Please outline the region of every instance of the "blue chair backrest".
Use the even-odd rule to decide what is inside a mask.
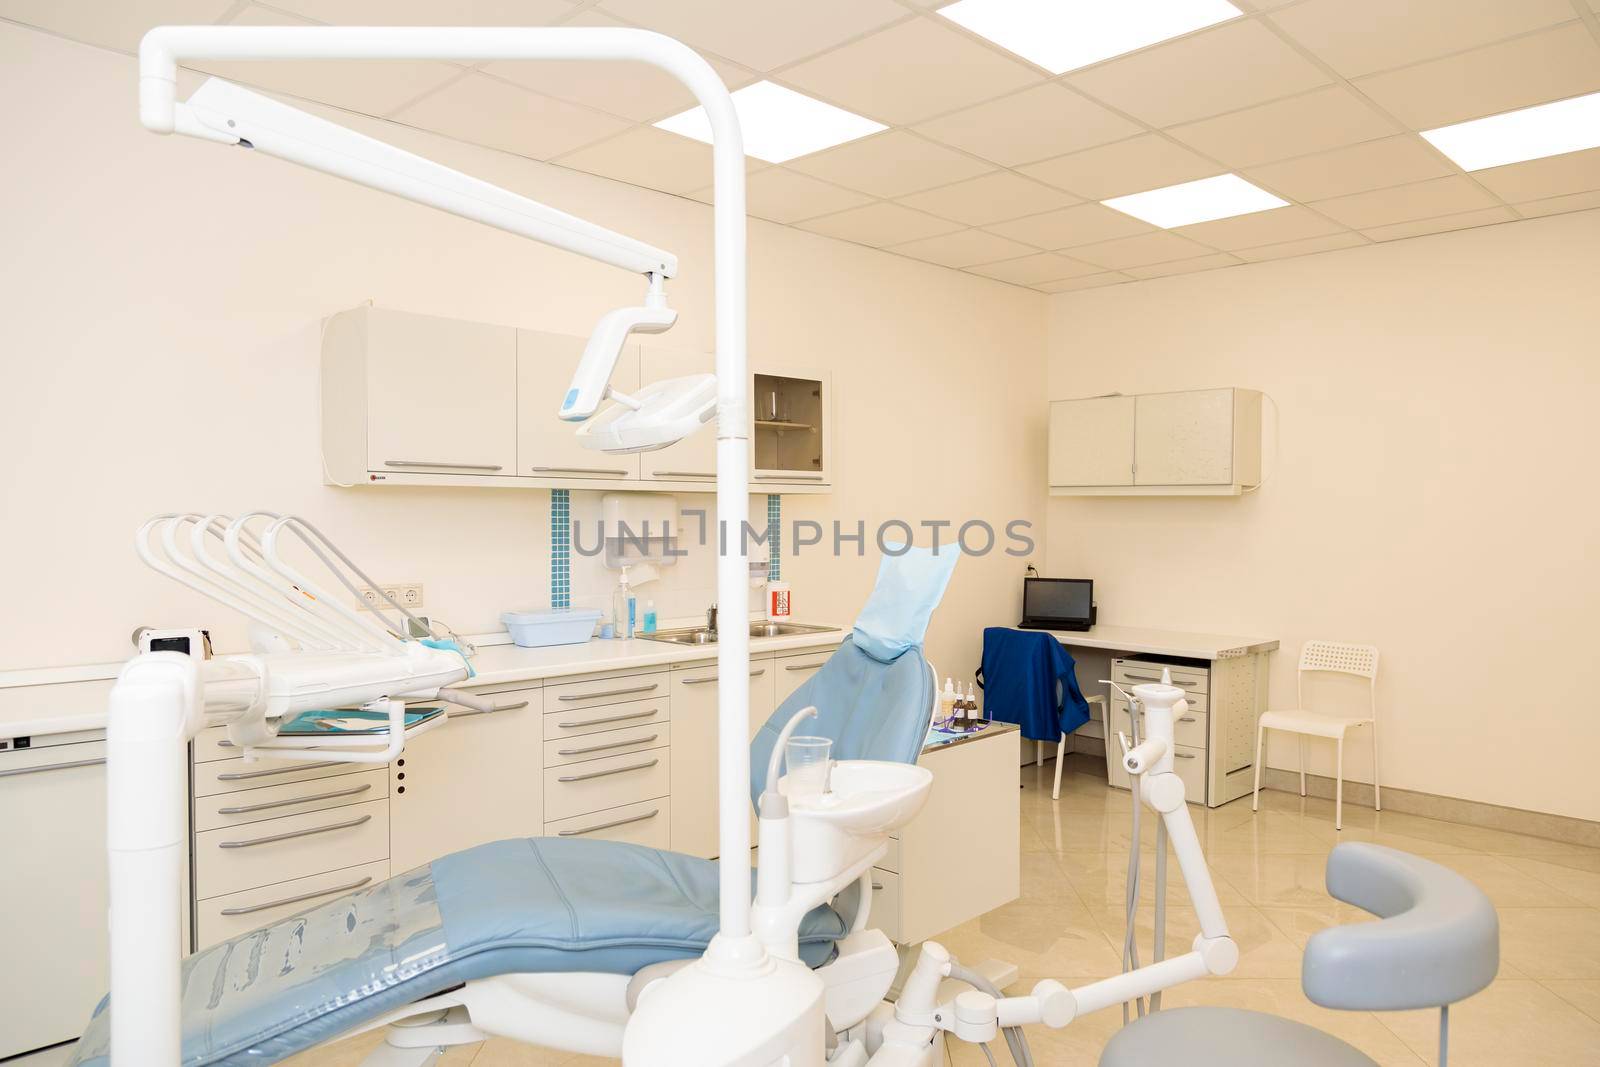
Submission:
[[[751,745],[751,800],[755,804],[765,787],[768,763],[780,732],[795,713],[808,706],[817,706],[817,717],[803,722],[796,732],[803,735],[827,737],[833,740],[832,756],[836,759],[857,759],[915,763],[924,745],[935,707],[935,688],[931,670],[919,647],[911,647],[887,662],[867,655],[851,635],[812,677],[795,690],[760,729]]]
[[[1330,854],[1326,872],[1327,891],[1334,897],[1380,917],[1380,922],[1350,924],[1322,930],[1309,939],[1303,959],[1302,982],[1307,998],[1324,1007],[1349,1010],[1404,1010],[1447,1006],[1481,991],[1496,977],[1499,957],[1498,916],[1488,898],[1466,878],[1442,866],[1398,850],[1363,842],[1338,844]]]

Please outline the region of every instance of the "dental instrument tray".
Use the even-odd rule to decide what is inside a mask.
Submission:
[[[327,709],[302,712],[282,724],[278,731],[278,737],[319,737],[387,734],[390,728],[389,717],[385,712],[357,709]],[[405,710],[404,728],[407,733],[441,715],[444,709],[440,707],[418,707]]]

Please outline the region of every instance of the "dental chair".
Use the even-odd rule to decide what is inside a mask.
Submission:
[[[620,842],[540,837],[499,841],[466,850],[203,950],[184,960],[182,971],[182,1061],[185,1067],[265,1065],[336,1038],[388,1026],[388,1039],[365,1061],[373,1067],[424,1067],[447,1047],[499,1036],[574,1052],[620,1057],[624,1025],[647,985],[702,954],[718,927],[718,863]],[[937,680],[920,644],[956,560],[947,551],[943,560],[885,558],[872,596],[855,627],[832,657],[779,707],[752,742],[752,801],[765,789],[767,763],[785,725],[802,709],[817,708],[806,732],[832,738],[835,759],[916,763],[937,706]],[[866,928],[870,896],[856,884],[805,915],[799,929],[799,955],[827,984],[829,1023],[838,1031],[860,1024],[888,991],[900,960],[882,932]],[[75,1051],[74,1064],[108,1064],[110,998],[100,1003]]]

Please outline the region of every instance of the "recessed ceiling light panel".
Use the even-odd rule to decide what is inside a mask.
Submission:
[[[1287,206],[1288,202],[1248,182],[1234,174],[1226,174],[1101,201],[1104,205],[1159,227],[1170,228],[1215,220]]]
[[[1053,73],[1060,74],[1241,16],[1240,10],[1227,0],[960,0],[938,10],[938,14]]]
[[[1422,132],[1422,136],[1463,169],[1472,171],[1600,147],[1600,92],[1491,116]]]
[[[742,129],[746,154],[771,163],[780,163],[887,129],[884,125],[775,84],[764,80],[731,93]],[[710,144],[712,139],[710,125],[703,108],[696,107],[655,123],[657,127]]]

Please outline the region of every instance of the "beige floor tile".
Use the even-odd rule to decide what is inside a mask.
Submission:
[[[934,938],[959,959],[972,965],[993,958],[1017,964],[1022,978],[1095,979],[1119,972],[1120,958],[1107,941],[1099,925],[1083,905],[1052,905],[1017,902],[990,912]]]
[[[1271,812],[1258,812],[1252,818],[1226,830],[1212,832],[1202,843],[1210,855],[1237,853],[1269,855],[1305,854],[1325,857],[1333,843],[1310,832],[1304,827],[1299,817]]]
[[[1127,856],[1123,853],[1073,852],[1061,854],[1060,859],[1067,878],[1084,903],[1091,907],[1122,906],[1126,898],[1127,872]],[[1220,903],[1226,905],[1247,902],[1232,884],[1220,876],[1217,863],[1211,863],[1212,879]],[[1141,851],[1142,886],[1153,885],[1155,853]],[[1168,875],[1169,885],[1175,893],[1182,893],[1182,881],[1176,862],[1170,861]],[[1152,907],[1154,902],[1147,888],[1141,891],[1141,907]]]
[[[1600,908],[1516,908],[1500,907],[1501,957],[1534,979],[1600,979]]]
[[[1516,868],[1514,859],[1488,855],[1433,856],[1434,861],[1465,876],[1487,895],[1497,908],[1516,907],[1577,907],[1587,903],[1538,878]],[[1599,883],[1600,876],[1593,876]]]
[[[1251,979],[1229,980],[1215,979],[1189,983],[1166,992],[1163,998],[1163,1007],[1202,1005],[1227,1006],[1273,1014],[1320,1029],[1352,1045],[1385,1067],[1419,1067],[1421,1061],[1415,1052],[1381,1021],[1381,1017],[1371,1013],[1338,1011],[1319,1007],[1305,998],[1298,979]]]
[[[1271,978],[1297,979],[1300,975],[1301,949],[1260,911],[1247,905],[1232,905],[1224,908],[1224,919],[1240,953],[1239,963],[1228,979]],[[1166,957],[1170,958],[1188,953],[1201,929],[1194,908],[1183,906],[1168,906],[1165,943]],[[1120,955],[1125,929],[1125,911],[1120,908],[1104,908],[1092,911],[1114,949]],[[1154,909],[1140,912],[1134,929],[1142,962],[1154,960]],[[1181,887],[1173,899],[1182,898]]]
[[[619,1064],[620,1060],[581,1055],[569,1052],[540,1048],[505,1039],[493,1038],[483,1043],[481,1050],[472,1062],[471,1067],[596,1067]]]
[[[1600,1022],[1600,980],[1548,980],[1542,983],[1545,987],[1595,1020]]]
[[[303,1052],[279,1062],[290,1067],[358,1067],[384,1039],[385,1031],[378,1029]],[[470,1067],[482,1046],[480,1043],[450,1048],[439,1062],[439,1067]]]
[[[1334,901],[1329,906],[1312,908],[1290,908],[1264,907],[1257,909],[1302,951],[1311,935],[1333,926],[1364,922],[1376,921],[1372,915],[1352,906]]]
[[[1591,907],[1600,907],[1600,873],[1564,866],[1560,863],[1526,857],[1502,857],[1503,861],[1512,868],[1534,878]]]
[[[1271,855],[1225,854],[1211,857],[1211,868],[1234,890],[1248,902],[1263,907],[1320,908],[1331,911],[1336,903],[1326,892],[1325,883],[1326,856],[1313,855]]]
[[[1600,1062],[1600,1023],[1536,982],[1501,979],[1481,993],[1451,1008],[1449,1059],[1450,1067],[1511,1067],[1515,1065],[1590,1065]],[[1438,1012],[1425,1011],[1380,1014],[1381,1021],[1430,1064],[1436,1061]]]

